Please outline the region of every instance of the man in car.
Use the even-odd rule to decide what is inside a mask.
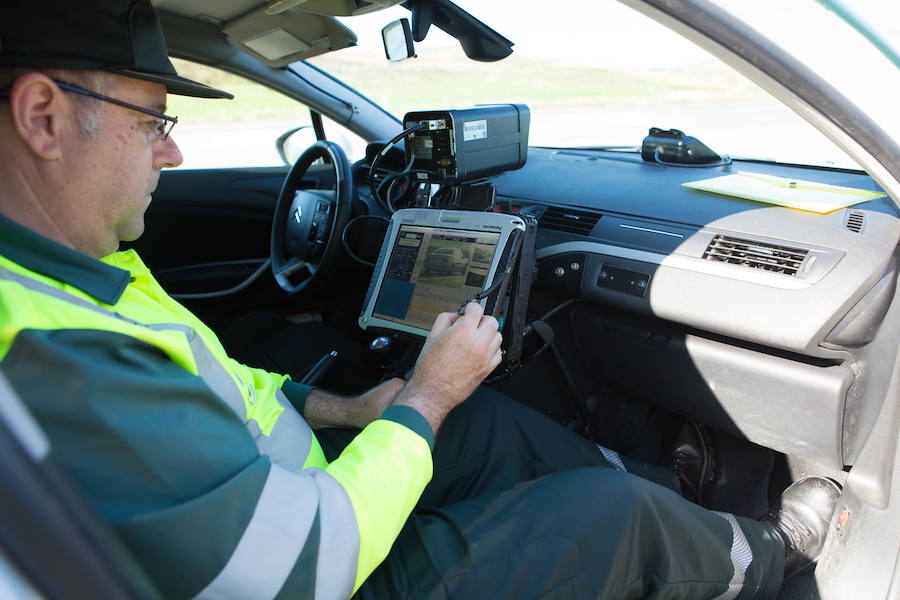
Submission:
[[[50,11],[33,2],[6,5],[0,36],[0,367],[48,433],[57,459],[167,597],[322,598],[418,596],[515,598],[539,596],[697,598],[774,597],[781,583],[786,556],[807,558],[820,549],[837,489],[825,479],[802,485],[776,525],[708,511],[681,498],[662,471],[622,459],[487,389],[464,402],[501,359],[497,322],[472,302],[462,315],[439,315],[409,381],[390,380],[355,398],[339,397],[230,360],[212,330],[164,293],[134,251],[117,252],[120,241],[136,240],[162,168],[177,166],[183,158],[170,133],[176,119],[165,114],[166,93],[222,98],[228,94],[179,77],[169,62],[161,30],[149,1],[96,2],[59,3]],[[789,506],[818,509],[805,516]]]

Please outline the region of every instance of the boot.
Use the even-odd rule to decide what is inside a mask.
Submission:
[[[770,520],[784,541],[786,553],[785,558],[785,579],[808,567],[817,561],[824,545],[830,522],[841,492],[840,486],[832,480],[817,476],[810,476],[793,483],[783,492],[779,512],[770,516]]]

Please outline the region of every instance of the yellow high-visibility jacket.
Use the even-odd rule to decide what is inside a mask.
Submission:
[[[118,252],[100,261],[71,250],[0,216],[0,367],[48,434],[55,459],[74,479],[127,546],[166,597],[299,598],[348,598],[384,558],[432,474],[433,433],[424,417],[409,407],[392,407],[363,430],[334,462],[328,463],[313,433],[300,414],[310,388],[230,360],[213,332],[163,291],[134,251]]]

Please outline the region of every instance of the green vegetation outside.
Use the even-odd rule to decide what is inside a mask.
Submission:
[[[233,94],[234,100],[211,100],[172,95],[168,96],[168,114],[176,115],[192,124],[219,123],[231,123],[290,120],[298,125],[309,124],[310,120],[308,109],[286,96],[243,78],[217,69],[177,59],[172,60],[179,74]]]
[[[357,52],[357,47],[313,58],[310,62],[348,84],[397,116],[412,110],[469,106],[481,103],[521,102],[533,109],[575,109],[599,106],[629,106],[670,102],[686,103],[707,101],[711,98],[729,97],[735,100],[751,98],[761,93],[725,67],[705,66],[663,71],[620,71],[512,56],[497,63],[479,63],[468,60],[461,61],[453,50],[434,50],[424,58],[389,64],[383,58]],[[298,124],[309,123],[308,112],[291,99],[247,80],[212,68],[176,60],[176,69],[183,75],[235,94],[234,101],[212,101],[170,96],[170,113],[189,118],[194,123],[242,122],[274,120],[290,120]]]

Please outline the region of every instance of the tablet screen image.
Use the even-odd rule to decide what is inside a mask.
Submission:
[[[500,233],[405,224],[400,226],[372,312],[372,316],[428,331],[440,312],[455,312],[464,300],[475,295],[484,289],[489,270],[497,250]]]

